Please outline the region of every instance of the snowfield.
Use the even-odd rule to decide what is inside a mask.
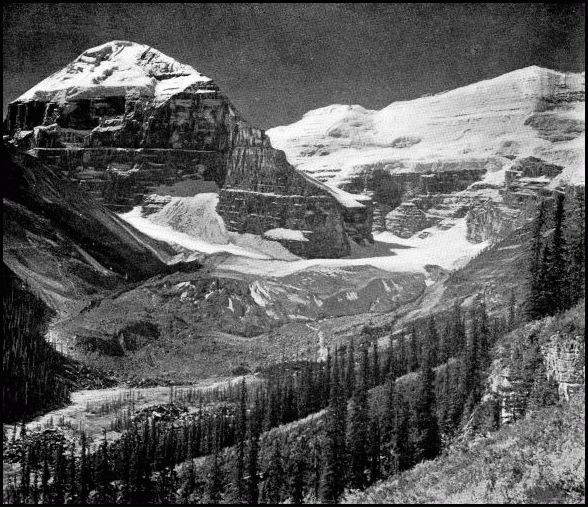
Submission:
[[[233,256],[220,262],[219,267],[245,273],[280,277],[309,268],[342,267],[368,265],[392,272],[416,272],[427,273],[425,265],[437,265],[449,270],[457,269],[486,247],[487,243],[472,244],[466,240],[466,218],[458,219],[455,226],[445,231],[435,227],[424,230],[430,235],[425,238],[413,237],[405,240],[388,232],[375,235],[374,239],[382,245],[389,245],[389,255],[374,257],[331,259],[302,259],[292,254],[279,243],[250,234],[240,234],[226,231],[222,218],[216,213],[217,193],[202,193],[192,197],[169,197],[169,202],[156,212],[143,218],[141,205],[128,212],[118,216],[146,235],[174,246],[187,258],[194,252],[209,254],[225,251]],[[298,232],[285,229],[275,229],[264,234],[283,239],[299,239]],[[362,247],[356,247],[355,251],[361,252]]]
[[[16,99],[15,102],[23,102],[32,100],[47,101],[62,103],[74,100],[115,96],[129,96],[136,95],[153,98],[155,102],[164,102],[173,95],[186,89],[193,85],[211,82],[210,78],[203,76],[190,66],[181,64],[149,46],[127,41],[113,41],[87,50],[66,67],[48,77]],[[208,93],[205,89],[196,93]]]
[[[267,131],[273,146],[285,151],[288,159],[295,167],[335,187],[348,182],[365,168],[378,165],[391,172],[418,172],[424,169],[441,170],[446,162],[465,169],[474,164],[499,169],[511,164],[511,156],[524,157],[533,155],[566,168],[553,184],[564,181],[583,185],[585,177],[584,133],[585,111],[583,99],[578,98],[585,90],[585,73],[562,73],[533,66],[440,94],[391,104],[379,111],[369,110],[357,105],[332,105],[306,113],[301,120],[290,125],[273,128]]]
[[[252,274],[279,277],[288,275],[298,271],[315,268],[322,270],[329,267],[333,268],[368,265],[390,272],[416,272],[429,274],[425,266],[430,265],[436,265],[448,270],[453,270],[462,267],[474,257],[488,246],[488,242],[473,244],[466,240],[466,226],[465,217],[456,221],[456,225],[450,229],[444,231],[434,227],[426,230],[431,235],[423,239],[416,237],[405,239],[400,238],[388,232],[375,235],[374,239],[378,242],[390,245],[390,255],[377,257],[330,259],[305,259],[289,262],[272,260],[256,261],[241,257],[233,257],[225,260],[218,266],[227,269]]]

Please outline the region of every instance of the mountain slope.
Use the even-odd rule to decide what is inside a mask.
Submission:
[[[267,131],[274,145],[285,151],[290,162],[303,171],[334,187],[372,197],[374,210],[373,229],[375,241],[387,241],[380,233],[392,233],[392,239],[422,238],[454,228],[465,218],[466,226],[464,240],[473,243],[498,241],[529,220],[538,199],[549,197],[554,190],[567,185],[584,185],[585,161],[585,73],[562,73],[537,67],[528,67],[498,77],[446,92],[409,101],[393,103],[379,111],[371,111],[358,106],[334,105],[308,112],[299,122]]]
[[[148,46],[127,41],[112,41],[84,52],[68,66],[52,75],[9,104],[5,127],[11,143],[33,154],[60,170],[112,210],[126,212],[142,204],[147,196],[174,196],[191,197],[201,192],[219,192],[217,210],[229,232],[260,234],[277,229],[289,231],[275,238],[294,254],[309,257],[341,257],[349,253],[349,237],[357,242],[371,242],[371,210],[368,199],[359,202],[349,195],[326,186],[293,168],[282,153],[272,147],[266,135],[259,129],[249,126],[215,83],[189,66],[180,63]]]
[[[465,444],[432,461],[419,464],[412,470],[376,484],[364,491],[349,494],[342,503],[381,503],[385,504],[404,503],[532,503],[585,503],[585,407],[583,396],[578,396],[570,404],[542,409],[513,424],[502,428],[497,432]]]
[[[494,172],[504,168],[513,157],[540,156],[550,162],[568,167],[561,179],[573,182],[584,181],[584,73],[562,73],[537,67],[528,67],[491,79],[450,91],[409,101],[393,103],[379,111],[367,110],[359,106],[334,105],[311,111],[296,123],[271,129],[267,132],[274,145],[285,151],[289,159],[296,167],[336,186],[343,186],[368,168],[378,163],[388,165],[387,170],[394,172],[441,170],[447,163],[463,169],[478,167]]]
[[[95,292],[120,286],[127,280],[131,281],[143,279],[166,270],[174,252],[165,245],[152,240],[85,195],[72,183],[33,157],[9,148],[2,150],[3,172],[3,212],[4,216],[3,251],[4,263],[35,290],[49,306],[60,311],[82,304],[82,300]]]

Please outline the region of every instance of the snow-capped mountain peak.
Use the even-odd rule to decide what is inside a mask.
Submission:
[[[172,95],[195,84],[211,82],[209,78],[196,71],[193,67],[183,64],[147,45],[126,41],[116,40],[86,50],[71,63],[42,81],[14,101],[23,102],[32,100],[61,103],[81,99],[135,94],[146,97],[151,97],[157,101],[164,101]]]
[[[536,156],[566,168],[564,176],[571,181],[583,181],[584,153],[583,149],[585,112],[584,107],[585,73],[564,73],[531,65],[496,77],[451,90],[406,101],[393,102],[379,111],[368,110],[360,106],[331,105],[308,112],[298,121],[290,125],[273,128],[267,131],[273,145],[285,151],[289,161],[299,169],[335,186],[344,186],[373,167],[387,167],[394,172],[414,172],[419,165],[450,161],[464,166],[471,165],[471,161],[499,160],[503,166],[509,162],[504,156]]]

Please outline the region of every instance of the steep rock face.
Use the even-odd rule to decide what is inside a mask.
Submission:
[[[348,254],[349,246],[344,233],[345,224],[339,205],[329,192],[316,185],[308,178],[298,172],[292,171],[283,153],[266,146],[251,147],[241,146],[234,148],[229,159],[226,184],[221,192],[217,209],[220,215],[224,217],[228,230],[238,232],[251,232],[255,234],[262,234],[266,231],[280,228],[290,230],[303,231],[299,240],[283,239],[289,249],[298,256],[304,254],[314,257],[337,257]]]
[[[386,216],[386,229],[392,232],[396,235],[402,238],[408,238],[412,236],[417,232],[427,228],[435,224],[435,220],[419,208],[415,202],[405,202],[396,208]]]
[[[553,375],[559,386],[559,390],[560,398],[569,399],[570,394],[576,391],[581,387],[585,385],[585,349],[584,338],[581,336],[566,336],[559,334],[551,337],[549,342],[542,350],[548,372]]]
[[[499,187],[499,196],[478,203],[470,208],[467,215],[467,237],[471,242],[496,241],[501,239],[528,220],[533,217],[539,199],[551,197],[554,190],[551,184],[563,171],[565,167],[555,164],[551,164],[537,157],[528,157],[521,159],[517,159],[505,172],[504,185]]]
[[[276,227],[302,231],[303,241],[283,241],[300,255],[315,257],[339,257],[349,253],[348,235],[357,241],[371,241],[371,207],[338,194],[297,172],[271,144],[262,131],[248,126],[227,98],[209,78],[147,46],[124,41],[114,41],[85,52],[68,66],[40,83],[11,104],[4,126],[11,142],[58,168],[111,209],[122,212],[140,204],[146,194],[177,195],[189,187],[193,194],[209,190],[213,182],[220,189],[219,214],[226,219],[229,230],[259,234]]]

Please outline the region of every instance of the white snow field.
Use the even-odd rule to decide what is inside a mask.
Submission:
[[[285,152],[289,161],[297,168],[333,186],[339,186],[366,168],[379,164],[386,170],[392,172],[422,171],[425,163],[427,170],[442,170],[443,164],[450,163],[456,168],[475,165],[497,171],[511,164],[510,156],[524,157],[533,155],[566,168],[553,183],[566,182],[583,184],[585,177],[584,131],[585,113],[583,94],[585,87],[585,73],[563,73],[533,66],[450,91],[409,101],[395,102],[379,111],[365,109],[358,105],[333,105],[307,112],[299,122],[267,130],[273,146]]]
[[[425,265],[438,265],[446,269],[457,269],[486,247],[487,243],[472,244],[465,239],[466,222],[464,218],[457,220],[454,227],[445,231],[435,227],[424,230],[431,235],[423,239],[416,236],[408,239],[402,239],[388,232],[374,236],[377,242],[390,245],[390,256],[384,256],[347,259],[301,259],[292,254],[278,242],[267,240],[251,234],[240,234],[226,231],[222,219],[216,212],[217,194],[207,193],[189,197],[169,197],[170,201],[161,210],[146,217],[141,216],[140,205],[127,213],[118,215],[124,220],[143,233],[157,240],[180,246],[188,251],[209,254],[220,252],[234,254],[220,264],[223,268],[253,274],[273,276],[285,276],[291,273],[314,266],[342,267],[360,265],[370,265],[391,272],[426,272]],[[291,231],[277,228],[274,232],[277,237],[290,239]]]
[[[70,64],[42,81],[19,97],[16,101],[36,100],[63,103],[71,100],[136,95],[153,98],[154,102],[164,102],[174,94],[184,90],[193,85],[211,82],[210,78],[203,76],[190,66],[182,64],[147,45],[124,41],[112,41],[87,50],[79,56]],[[207,93],[204,88],[198,93]]]
[[[405,239],[400,238],[388,232],[375,235],[374,239],[378,242],[390,244],[390,256],[332,259],[303,259],[289,262],[273,260],[254,261],[250,258],[238,257],[231,257],[223,261],[219,266],[226,269],[253,274],[277,277],[285,276],[304,269],[313,268],[318,269],[368,265],[390,272],[416,272],[427,274],[426,265],[436,265],[448,270],[452,270],[460,268],[488,246],[488,242],[474,244],[467,241],[466,237],[466,225],[465,218],[457,220],[455,226],[445,231],[434,227],[426,230],[431,235],[423,239],[416,237]]]

